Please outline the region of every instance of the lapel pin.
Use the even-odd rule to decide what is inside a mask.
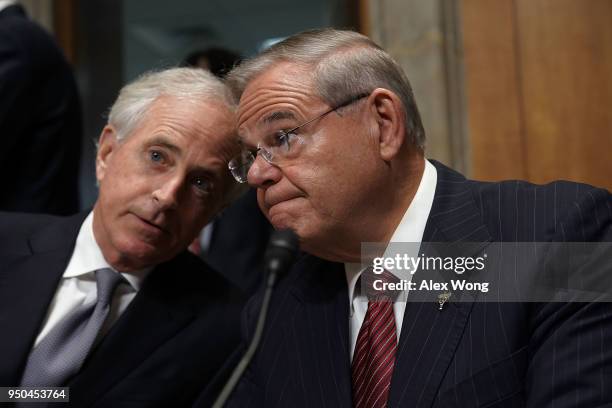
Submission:
[[[439,310],[441,311],[442,310],[444,305],[450,298],[452,294],[451,292],[446,292],[439,294],[438,297]]]

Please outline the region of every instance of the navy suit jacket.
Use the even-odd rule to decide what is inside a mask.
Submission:
[[[21,7],[14,4],[0,11],[0,140],[2,144],[0,151],[0,185],[4,186],[0,199],[0,210],[65,215],[73,214],[79,210],[78,193],[78,178],[82,129],[80,103],[75,79],[71,68],[53,38],[40,26],[28,19]]]
[[[228,282],[196,257],[186,251],[173,259],[156,267],[145,280],[141,289],[125,311],[90,355],[77,375],[69,381],[70,403],[61,406],[88,407],[172,407],[190,406],[199,392],[206,387],[203,399],[214,397],[219,390],[207,387],[225,361],[238,346],[242,296]],[[77,235],[85,215],[81,214],[69,218],[24,214],[0,213],[0,328],[0,386],[18,386],[30,351],[44,321],[47,310],[72,253]]]
[[[611,303],[488,303],[451,301],[441,312],[435,302],[407,303],[400,336],[388,403],[388,407],[591,407],[612,404],[612,309]],[[271,302],[267,323],[259,349],[232,397],[229,407],[350,407],[352,403],[349,343],[349,302],[343,265],[307,255],[300,259],[286,278],[280,282]],[[472,181],[434,161],[438,174],[435,197],[422,242],[459,242],[474,243],[474,254],[496,241],[612,241],[612,198],[607,191],[576,183],[560,182],[539,186],[519,181],[492,183]],[[252,336],[261,299],[259,295],[252,299],[245,311],[243,336],[246,343]]]
[[[248,294],[253,294],[259,286],[263,278],[263,258],[272,228],[271,224],[267,220],[258,207],[255,189],[251,189],[238,199],[228,208],[223,211],[214,222],[210,245],[207,251],[202,254],[202,258],[215,269],[221,272],[224,277]]]

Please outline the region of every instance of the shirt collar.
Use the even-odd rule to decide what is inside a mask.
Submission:
[[[390,242],[400,242],[421,243],[425,228],[433,202],[437,181],[437,169],[427,160],[425,160],[425,168],[418,188],[413,199],[400,222],[396,228],[391,238]],[[345,273],[347,281],[349,293],[349,302],[352,308],[352,301],[355,294],[356,285],[359,278],[364,269],[360,263],[345,263]],[[409,279],[410,277],[394,272],[397,277],[401,279]],[[409,274],[411,272],[401,271]]]
[[[117,272],[106,260],[95,238],[93,231],[93,220],[94,214],[92,210],[88,215],[81,226],[72,256],[64,273],[62,278],[80,277],[100,269],[109,268]],[[128,273],[121,273],[125,280],[137,291],[140,289],[145,278],[153,268],[149,267],[144,269]]]

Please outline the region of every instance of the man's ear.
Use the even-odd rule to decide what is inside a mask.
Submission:
[[[105,175],[110,160],[113,154],[118,148],[119,142],[117,139],[117,131],[110,125],[106,125],[103,129],[99,138],[96,160],[96,176],[98,183],[102,181]]]
[[[381,158],[386,161],[389,161],[397,155],[403,143],[405,143],[405,135],[406,129],[404,108],[399,97],[391,91],[383,88],[377,88],[372,92],[368,98],[372,110],[375,116],[379,136],[378,141]]]

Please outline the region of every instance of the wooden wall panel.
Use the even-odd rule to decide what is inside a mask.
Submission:
[[[472,145],[473,177],[487,180],[521,178],[540,183],[562,178],[585,182],[612,189],[612,86],[612,0],[462,0],[462,20],[469,130]]]
[[[63,0],[59,1],[55,1],[53,5],[54,25],[55,36],[60,46],[63,50],[68,60],[71,64],[76,65],[77,61],[77,51],[76,38],[77,24],[76,20],[78,13],[78,5],[76,0]]]
[[[516,60],[517,52],[516,48],[512,2],[507,0],[463,0],[461,10],[463,34],[468,126],[468,130],[472,153],[472,170],[471,177],[482,180],[495,180],[526,177],[521,111],[521,99]]]
[[[524,116],[528,147],[526,154],[528,178],[537,182],[545,182],[559,178],[564,178],[604,186],[612,190],[612,78],[612,0],[516,0],[520,59],[523,74]]]

